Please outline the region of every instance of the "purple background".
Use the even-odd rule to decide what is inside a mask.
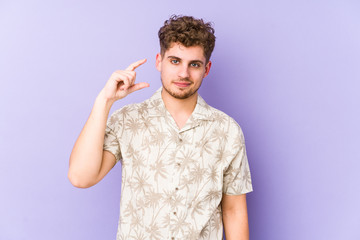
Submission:
[[[73,145],[89,115],[96,97],[113,71],[125,68],[137,59],[148,58],[148,63],[138,69],[138,81],[149,81],[152,87],[131,95],[114,105],[111,112],[127,103],[139,102],[149,97],[160,85],[159,74],[155,68],[155,56],[159,49],[157,30],[172,13],[193,15],[215,23],[217,42],[212,58],[213,64],[210,74],[204,81],[200,93],[209,104],[222,110],[237,120],[244,131],[254,191],[247,195],[251,240],[360,239],[360,182],[358,174],[360,167],[359,134],[360,110],[360,3],[354,0],[319,1],[179,1],[0,1],[0,107],[1,111],[0,126],[0,202],[0,240],[31,239],[42,240],[115,239],[119,214],[121,168],[118,164],[101,183],[89,189],[75,189],[67,179],[68,161]]]

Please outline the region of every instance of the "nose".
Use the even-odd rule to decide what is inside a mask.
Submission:
[[[184,65],[186,66],[182,65],[179,70],[178,75],[180,78],[188,78],[189,76],[189,70],[188,66]]]

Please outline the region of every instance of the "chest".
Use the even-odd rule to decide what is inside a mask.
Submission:
[[[145,168],[149,173],[160,170],[156,168],[163,168],[163,172],[167,172],[168,176],[172,174],[173,169],[181,170],[181,173],[188,174],[195,169],[210,169],[221,166],[222,157],[225,150],[224,142],[219,138],[218,127],[214,122],[208,121],[196,122],[192,124],[188,124],[180,130],[175,124],[170,122],[170,119],[162,118],[150,118],[137,123],[137,129],[133,129],[125,122],[124,129],[124,133],[120,143],[123,160],[123,165],[133,169],[140,168]]]

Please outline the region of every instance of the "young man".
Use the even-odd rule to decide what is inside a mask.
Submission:
[[[75,187],[89,187],[100,181],[119,160],[122,165],[122,191],[117,239],[222,239],[224,226],[226,239],[249,239],[246,194],[252,191],[252,186],[244,139],[241,129],[235,121],[224,113],[211,107],[199,96],[198,91],[204,78],[208,75],[211,67],[210,57],[215,45],[214,31],[210,24],[187,16],[172,16],[159,31],[161,51],[156,57],[156,67],[161,73],[162,87],[149,99],[141,103],[128,105],[114,112],[107,122],[110,109],[114,102],[137,90],[148,87],[149,83],[135,83],[135,69],[146,62],[145,58],[132,64],[125,70],[115,71],[97,97],[89,118],[76,142],[70,157],[69,179]]]

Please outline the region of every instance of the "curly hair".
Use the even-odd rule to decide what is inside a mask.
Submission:
[[[160,43],[161,53],[162,57],[166,50],[170,48],[172,43],[180,43],[186,47],[195,46],[202,46],[204,51],[204,55],[206,59],[206,62],[208,62],[211,56],[213,50],[215,46],[215,39],[214,30],[210,22],[205,23],[202,19],[195,19],[194,17],[190,16],[172,15],[169,20],[164,21],[164,26],[161,27],[158,33]]]

